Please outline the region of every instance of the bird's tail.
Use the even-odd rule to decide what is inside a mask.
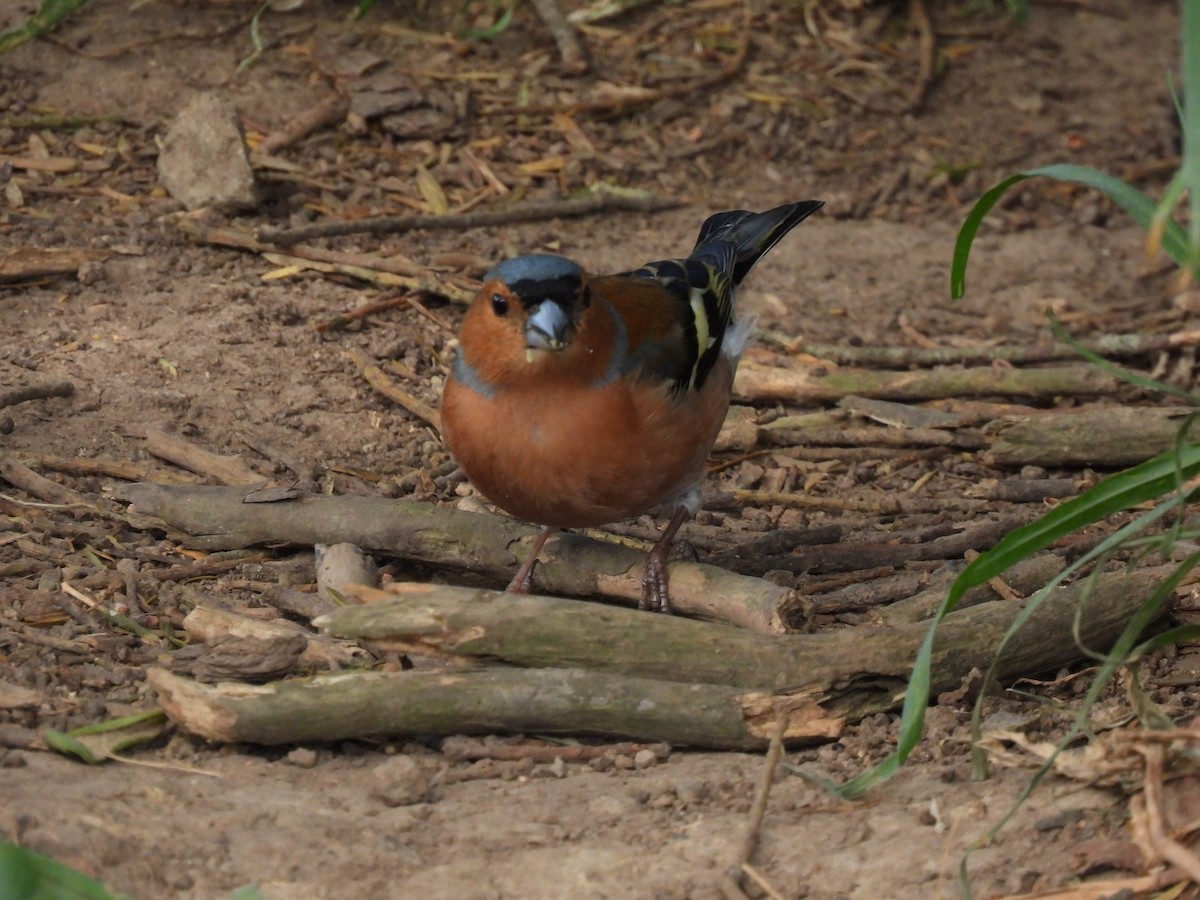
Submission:
[[[762,213],[739,210],[722,212],[709,217],[701,227],[693,256],[707,256],[705,245],[713,243],[732,243],[736,249],[736,258],[732,267],[732,280],[734,285],[740,283],[760,258],[794,227],[824,205],[822,201],[809,200],[784,205]]]

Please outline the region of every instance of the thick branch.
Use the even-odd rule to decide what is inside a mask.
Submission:
[[[1079,411],[1001,417],[987,429],[994,434],[991,449],[984,455],[988,464],[1010,466],[1032,464],[1046,466],[1080,465],[1118,467],[1140,463],[1171,448],[1185,419],[1196,411],[1191,408],[1128,407],[1108,405]]]
[[[846,722],[898,706],[925,624],[887,630],[768,636],[682,619],[531,596],[523,597],[444,586],[408,585],[404,595],[361,607],[343,607],[325,620],[336,635],[547,668],[498,667],[435,671],[353,673],[253,687],[237,684],[205,686],[154,668],[147,675],[168,715],[182,727],[212,740],[276,743],[336,740],[374,735],[479,733],[501,731],[596,735],[715,748],[763,748],[779,715],[786,716],[785,740],[792,742],[836,738]],[[938,634],[931,685],[933,693],[955,687],[972,668],[985,666],[1023,604],[993,601],[947,617]],[[1059,667],[1082,655],[1071,634],[1081,590],[1074,587],[1055,592],[1031,617],[1003,657],[999,673],[1003,679]],[[1085,646],[1106,648],[1159,581],[1158,573],[1108,575],[1087,598],[1080,626]]]

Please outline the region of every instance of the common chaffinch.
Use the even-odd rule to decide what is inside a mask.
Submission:
[[[795,226],[822,206],[822,201],[800,201],[758,214],[742,210],[717,213],[706,220],[688,258],[653,262],[627,273],[591,277],[577,263],[556,255],[535,254],[508,259],[491,269],[461,323],[459,348],[442,396],[441,421],[447,446],[471,482],[490,501],[511,515],[543,526],[507,590],[528,592],[534,564],[547,538],[557,529],[600,526],[662,508],[673,508],[673,516],[649,556],[643,579],[641,608],[669,612],[666,557],[681,523],[700,508],[700,488],[708,457],[727,413],[737,363],[751,336],[754,321],[736,317],[735,289],[758,260]]]

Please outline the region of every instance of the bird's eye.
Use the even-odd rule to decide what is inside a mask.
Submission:
[[[503,316],[507,314],[509,307],[508,302],[504,296],[499,293],[494,293],[491,298],[492,305],[494,313],[498,316]]]

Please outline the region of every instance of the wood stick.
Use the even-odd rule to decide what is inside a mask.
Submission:
[[[215,741],[279,744],[416,733],[438,735],[507,732],[604,736],[625,734],[628,740],[741,750],[765,748],[773,716],[764,719],[760,711],[765,695],[723,685],[693,685],[570,669],[527,670],[493,667],[460,670],[350,673],[257,686],[241,684],[203,685],[154,667],[145,675],[169,718],[185,730]],[[840,731],[841,723],[825,716],[811,697],[788,697],[786,739],[795,741],[818,733],[824,739]]]
[[[329,125],[335,125],[344,120],[349,109],[349,98],[343,92],[336,92],[310,107],[283,126],[267,135],[255,150],[254,156],[273,154],[295,143],[314,131]]]
[[[927,626],[924,622],[883,629],[857,628],[814,635],[771,635],[674,617],[646,615],[633,610],[584,606],[572,601],[534,595],[515,595],[452,586],[400,583],[383,590],[356,587],[354,594],[366,604],[343,607],[313,623],[338,637],[370,641],[385,648],[436,656],[467,656],[529,667],[569,666],[662,680],[715,683],[775,691],[814,686],[830,696],[827,708],[857,708],[875,703],[893,687],[901,690]],[[1088,596],[1085,584],[1057,590],[1033,615],[1000,665],[1000,680],[1065,664],[1081,653],[1071,637],[1076,605],[1086,596],[1083,643],[1098,648],[1117,635],[1127,616],[1154,590],[1161,571],[1106,575]],[[949,615],[940,628],[936,653],[939,663],[964,675],[974,666],[986,667],[1004,630],[1025,604],[995,600]],[[939,684],[954,681],[947,672],[934,675]]]
[[[762,749],[781,715],[786,719],[783,742],[825,740],[840,735],[845,723],[899,706],[925,624],[875,631],[857,629],[818,635],[764,635],[682,619],[539,597],[436,586],[418,586],[423,592],[359,607],[344,607],[328,617],[331,632],[395,641],[421,641],[446,653],[480,652],[504,662],[550,665],[570,661],[571,668],[524,669],[509,667],[350,673],[263,686],[198,684],[160,669],[148,669],[147,677],[169,717],[183,728],[211,740],[275,744],[335,740],[374,735],[524,732],[602,736],[722,749]],[[935,647],[931,691],[953,689],[971,669],[985,667],[1022,604],[995,601],[953,614],[943,621]],[[1082,654],[1071,635],[1083,590],[1073,586],[1054,593],[1030,618],[999,663],[1001,680],[1064,666]],[[1082,643],[1093,649],[1105,648],[1121,632],[1133,611],[1157,588],[1163,573],[1145,571],[1107,575],[1088,595],[1080,624]],[[649,631],[668,640],[668,648],[644,638]]]
[[[290,246],[286,255],[278,253],[276,244],[262,242],[250,233],[228,228],[210,228],[193,218],[178,218],[175,225],[193,242],[233,248],[258,253],[278,265],[298,265],[328,272],[339,272],[392,287],[434,294],[465,303],[472,299],[474,292],[443,277],[437,277],[407,261],[367,254],[353,253],[313,247]]]
[[[69,397],[75,392],[75,385],[67,380],[39,385],[33,385],[0,393],[0,408],[3,408],[34,400],[56,397]]]
[[[220,455],[200,447],[178,436],[154,427],[145,427],[144,432],[146,450],[151,454],[195,473],[211,477],[225,485],[240,485],[263,484],[268,480],[250,468],[240,457]]]
[[[902,372],[844,368],[838,369],[788,367],[767,365],[748,358],[740,364],[734,386],[734,397],[741,402],[782,401],[796,403],[834,402],[847,395],[909,401],[970,396],[1052,397],[1062,395],[1102,395],[1116,392],[1119,381],[1092,365],[1068,365],[1056,367],[1023,369],[990,367],[955,369],[950,368]]]
[[[988,465],[1011,466],[1032,464],[1046,466],[1082,465],[1108,467],[1124,467],[1145,461],[1173,447],[1181,425],[1195,410],[1189,407],[1146,407],[1104,406],[1084,410],[1028,416],[1006,416],[994,421],[988,430],[992,435],[992,446],[983,456]]]
[[[467,571],[506,584],[540,529],[493,517],[408,501],[377,498],[302,494],[293,499],[270,503],[242,503],[246,490],[234,487],[188,486],[141,483],[115,487],[113,497],[134,503],[134,513],[154,516],[186,534],[185,544],[210,551],[282,544],[353,543],[365,550]],[[673,607],[680,613],[776,634],[789,628],[783,611],[793,605],[793,591],[759,579],[737,575],[709,565],[673,561],[669,566]],[[579,596],[602,596],[635,605],[639,602],[646,553],[573,534],[558,534],[547,543],[534,574],[535,588],[548,592]]]
[[[605,191],[599,191],[582,198],[552,201],[541,201],[458,214],[432,215],[384,216],[348,221],[322,223],[292,229],[266,230],[259,233],[259,240],[281,246],[287,246],[307,240],[366,233],[373,234],[392,234],[421,229],[449,229],[462,230],[560,218],[582,217],[612,211],[657,212],[682,206],[681,201],[643,196],[633,196]]]
[[[70,506],[75,505],[85,508],[93,507],[82,494],[68,487],[43,476],[29,468],[6,456],[0,455],[0,479],[47,503]]]
[[[112,255],[106,251],[82,248],[61,248],[17,247],[0,255],[0,284],[6,284],[65,275],[75,275],[82,266],[90,262],[100,262]]]
[[[940,365],[975,365],[1001,361],[1024,365],[1062,360],[1078,360],[1078,352],[1070,345],[1060,342],[1037,345],[985,345],[961,347],[863,347],[797,342],[782,335],[769,334],[772,339],[787,346],[790,352],[810,355],[840,365],[900,369],[911,366],[928,367]],[[1104,357],[1129,357],[1200,344],[1200,330],[1193,329],[1172,334],[1124,334],[1104,335],[1096,339],[1080,342],[1087,348]]]

